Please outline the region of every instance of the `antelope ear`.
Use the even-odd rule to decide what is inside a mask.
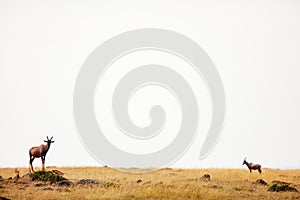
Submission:
[[[47,142],[45,139],[44,142]]]
[[[51,143],[54,143],[54,141],[51,141]]]

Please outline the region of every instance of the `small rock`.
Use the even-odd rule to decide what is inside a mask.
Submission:
[[[17,182],[18,181],[20,177],[18,173],[12,180],[15,182]]]
[[[268,185],[267,182],[266,182],[262,179],[257,179],[255,183],[263,185]]]
[[[12,177],[9,177],[8,180],[12,180]]]
[[[135,182],[138,183],[142,183],[142,179],[139,179]]]
[[[21,182],[28,183],[32,181],[32,174],[30,173],[26,173],[26,174],[22,176],[21,181]]]
[[[85,185],[88,184],[99,184],[99,181],[98,180],[90,179],[82,179],[78,181],[77,184]]]
[[[73,186],[73,183],[71,181],[67,180],[65,180],[55,183],[59,186],[64,186],[68,187]]]
[[[45,183],[38,183],[34,184],[35,187],[39,187],[46,186],[48,185]]]
[[[42,190],[53,190],[53,189],[49,187],[46,187],[42,188]]]
[[[210,175],[209,174],[205,174],[197,180],[206,182],[211,180],[210,177]]]
[[[251,185],[248,190],[248,191],[252,192],[256,190],[258,188],[254,185]]]

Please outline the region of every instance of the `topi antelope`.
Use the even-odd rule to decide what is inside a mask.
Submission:
[[[246,160],[246,158],[244,158],[243,165],[246,164],[250,171],[251,174],[252,172],[252,170],[258,170],[260,174],[262,172],[261,167],[261,165],[259,164],[248,163]]]
[[[30,171],[31,169],[33,173],[34,172],[33,168],[32,163],[35,158],[40,158],[41,156],[42,164],[42,170],[45,170],[45,165],[44,167],[45,162],[45,158],[48,151],[50,147],[51,143],[54,143],[54,141],[52,141],[53,136],[49,139],[47,135],[47,140],[44,140],[44,142],[48,143],[45,145],[43,144],[39,146],[30,148],[29,151],[30,160],[29,163],[29,172],[32,172]]]

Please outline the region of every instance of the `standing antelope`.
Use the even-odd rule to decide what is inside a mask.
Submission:
[[[32,163],[35,158],[40,158],[41,156],[42,164],[42,170],[45,170],[45,165],[44,167],[45,162],[45,158],[48,151],[50,147],[51,143],[54,143],[54,141],[52,141],[53,136],[49,139],[47,135],[47,140],[44,140],[44,142],[48,143],[45,145],[43,144],[39,146],[30,148],[29,151],[30,160],[29,162],[29,172],[31,172],[30,170],[32,170],[34,172],[33,168]]]
[[[261,167],[261,165],[259,164],[248,163],[246,160],[246,158],[244,158],[243,165],[246,164],[250,171],[251,174],[252,172],[252,170],[258,170],[260,174],[262,172]]]

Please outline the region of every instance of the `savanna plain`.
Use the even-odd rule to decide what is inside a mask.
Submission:
[[[300,170],[263,169],[262,175],[255,171],[249,173],[248,169],[189,169],[167,168],[160,169],[149,172],[139,169],[131,169],[134,171],[140,171],[140,173],[131,173],[120,170],[107,167],[53,167],[46,167],[46,172],[50,172],[64,178],[62,181],[58,179],[55,181],[32,180],[32,174],[28,174],[28,168],[0,168],[0,199],[87,199],[300,199]],[[279,186],[283,185],[289,188],[294,188],[293,190],[275,191],[269,190],[274,185]]]

